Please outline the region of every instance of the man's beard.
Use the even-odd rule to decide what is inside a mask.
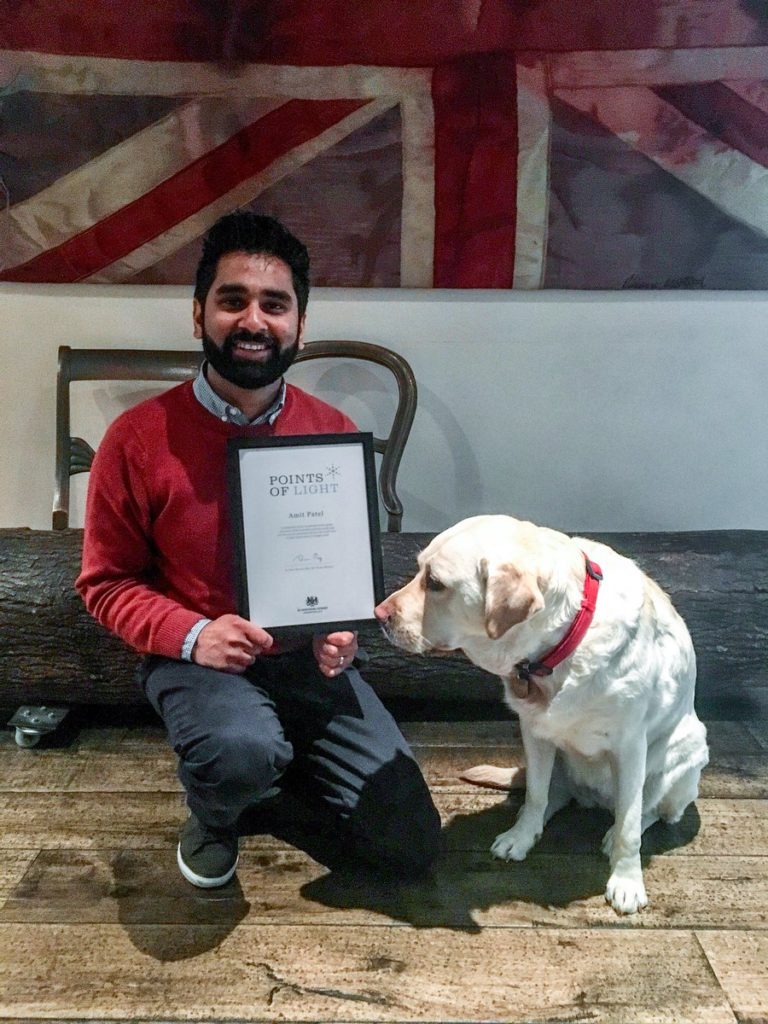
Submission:
[[[240,388],[252,390],[264,387],[278,380],[295,360],[299,350],[299,340],[298,333],[293,344],[281,350],[279,342],[271,332],[263,331],[254,333],[244,330],[237,330],[227,336],[221,347],[217,346],[207,333],[203,333],[202,342],[204,353],[209,363],[220,376]],[[265,359],[256,362],[234,356],[235,345],[239,342],[267,343],[271,346],[269,353]]]

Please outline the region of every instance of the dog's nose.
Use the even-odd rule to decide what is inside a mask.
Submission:
[[[385,600],[374,609],[375,618],[382,623],[386,622],[390,616],[390,610]]]

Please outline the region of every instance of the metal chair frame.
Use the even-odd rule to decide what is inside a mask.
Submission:
[[[57,383],[55,480],[52,520],[53,529],[60,530],[69,526],[70,476],[90,471],[95,451],[85,440],[70,433],[70,383],[77,381],[145,381],[181,382],[195,377],[203,357],[202,350],[183,351],[136,349],[78,349],[61,345],[59,352]],[[369,361],[386,367],[395,377],[398,389],[398,403],[389,436],[382,438],[374,437],[374,450],[383,456],[379,472],[379,488],[388,519],[388,532],[401,532],[403,507],[396,490],[397,473],[414,418],[417,401],[417,387],[412,369],[403,357],[389,349],[375,344],[349,340],[321,340],[308,343],[300,353],[296,361],[324,358],[342,358]]]

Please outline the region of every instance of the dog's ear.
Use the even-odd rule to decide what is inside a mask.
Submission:
[[[481,559],[481,571],[486,581],[485,590],[485,626],[488,636],[493,639],[499,638],[513,626],[522,622],[544,607],[544,599],[534,574],[524,571],[509,563],[490,568],[486,559]]]

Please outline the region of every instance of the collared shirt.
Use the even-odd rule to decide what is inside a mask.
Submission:
[[[239,408],[228,403],[215,392],[209,382],[205,372],[209,362],[204,361],[193,383],[193,391],[196,397],[206,410],[210,412],[220,420],[241,426],[256,426],[266,423],[273,425],[285,404],[286,390],[285,380],[281,380],[281,386],[274,402],[268,409],[250,421]]]
[[[204,361],[193,383],[193,391],[200,404],[209,412],[221,420],[241,426],[258,426],[266,423],[273,425],[285,405],[286,387],[284,378],[276,399],[268,409],[250,421],[241,410],[225,401],[213,389],[208,381],[205,371],[208,363]],[[185,638],[181,652],[181,658],[191,662],[193,648],[200,632],[211,620],[203,617],[191,629]]]

